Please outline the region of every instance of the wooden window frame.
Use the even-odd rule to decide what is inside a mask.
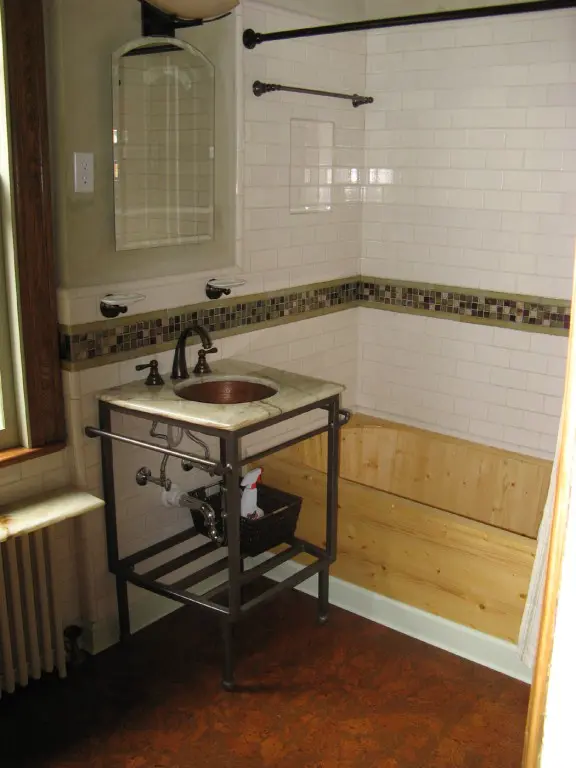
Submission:
[[[0,453],[0,464],[23,460],[63,447],[66,437],[65,414],[59,352],[56,276],[52,218],[46,64],[43,6],[42,0],[2,0],[4,35],[4,48],[11,172],[13,226],[18,296],[18,310],[23,358],[22,362],[25,393],[27,433],[26,447]]]
[[[6,283],[4,248],[4,242],[0,246],[0,416],[3,422],[3,426],[0,430],[0,453],[18,442],[19,435],[17,407],[15,393],[12,357],[11,332],[9,321],[9,314],[7,306],[8,298],[8,291]],[[0,98],[4,97],[0,90]],[[5,130],[3,124],[1,130]]]

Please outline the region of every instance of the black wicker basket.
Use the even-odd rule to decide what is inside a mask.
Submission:
[[[258,485],[258,506],[264,511],[264,517],[252,521],[240,516],[240,544],[242,556],[255,556],[286,542],[290,543],[294,536],[302,503],[301,498],[265,485]],[[223,510],[223,492],[221,484],[218,484],[190,492],[191,495],[208,504],[213,508],[217,518],[217,526],[218,534],[224,537],[223,546],[227,546],[227,535]],[[199,533],[209,536],[209,531],[203,514],[196,510],[191,510],[194,525]]]

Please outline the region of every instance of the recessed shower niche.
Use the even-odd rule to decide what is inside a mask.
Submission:
[[[333,122],[296,119],[291,119],[290,124],[290,213],[300,213],[330,211],[333,203],[332,194],[334,167],[334,144],[335,126]]]

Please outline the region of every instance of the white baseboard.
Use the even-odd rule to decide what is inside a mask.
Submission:
[[[531,683],[532,671],[521,662],[516,645],[458,624],[351,584],[332,576],[330,582],[330,603],[352,613],[521,681]],[[132,632],[136,632],[168,615],[182,606],[168,599],[129,587]],[[86,628],[82,645],[92,654],[97,654],[116,644],[119,637],[117,619],[115,615],[111,620],[98,621]],[[287,562],[265,575],[278,582],[291,576],[304,567],[294,562]],[[317,594],[317,577],[313,577],[296,588],[314,598]],[[254,565],[269,559],[271,555],[266,554],[252,560]]]
[[[526,683],[531,683],[532,671],[520,661],[517,645],[488,635],[372,592],[331,576],[330,581],[330,603],[341,608],[399,632],[432,645]],[[280,582],[304,567],[294,562],[287,562],[265,575]],[[313,577],[296,588],[312,596],[317,596],[317,577]],[[253,560],[255,564],[265,561],[271,555],[265,555]]]

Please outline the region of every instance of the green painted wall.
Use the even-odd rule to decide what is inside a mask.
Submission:
[[[111,55],[123,44],[140,36],[140,5],[134,0],[46,0],[48,71],[56,242],[61,288],[125,281],[137,275],[141,279],[188,273],[209,267],[225,266],[234,262],[236,153],[236,33],[234,16],[212,25],[179,33],[180,37],[203,51],[216,66],[217,115],[216,212],[216,236],[214,242],[207,243],[116,252],[114,230]],[[73,186],[73,155],[75,151],[95,153],[96,184],[94,195],[76,195]]]

